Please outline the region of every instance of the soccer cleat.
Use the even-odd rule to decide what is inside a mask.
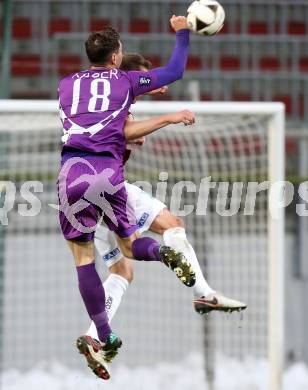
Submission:
[[[118,353],[117,350],[122,346],[122,342],[112,331],[107,340],[105,344],[89,336],[80,336],[77,340],[77,347],[80,353],[84,355],[87,361],[89,367],[93,372],[96,376],[104,380],[110,379],[110,371],[107,363],[110,363]]]
[[[198,298],[194,300],[194,305],[195,311],[201,314],[205,314],[210,312],[214,310],[227,312],[240,311],[247,309],[247,304],[241,302],[236,300],[231,299],[219,293],[216,292],[209,295]]]
[[[190,264],[182,253],[176,251],[170,247],[166,246],[160,246],[160,255],[163,263],[172,270],[183,284],[189,287],[191,287],[195,284],[196,280],[195,272]]]
[[[121,340],[115,333],[111,332],[107,339],[107,340],[102,347],[102,351],[104,356],[104,358],[107,363],[111,363],[115,357],[118,353],[118,349],[122,346],[122,342]]]

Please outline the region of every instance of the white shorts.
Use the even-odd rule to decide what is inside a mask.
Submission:
[[[128,201],[135,211],[135,214],[140,233],[147,231],[156,217],[166,206],[165,204],[150,195],[138,187],[129,183],[125,182],[125,186],[128,196]],[[100,258],[102,258],[107,266],[110,267],[119,261],[123,256],[118,246],[113,232],[111,232],[108,228],[103,224],[97,227],[94,240],[96,248],[99,254]]]

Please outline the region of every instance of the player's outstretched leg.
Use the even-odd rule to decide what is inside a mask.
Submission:
[[[96,375],[102,379],[110,379],[110,374],[107,363],[113,360],[122,344],[121,340],[112,332],[109,323],[107,313],[105,309],[105,292],[94,263],[94,247],[93,242],[80,242],[68,241],[69,245],[75,258],[80,293],[84,302],[85,306],[90,317],[95,324],[99,340],[95,340],[90,337],[84,336],[79,337],[77,341],[77,347],[80,353],[84,355],[89,366]]]
[[[105,292],[105,308],[107,313],[109,324],[116,313],[120,305],[122,298],[133,279],[133,270],[131,265],[132,261],[122,256],[117,263],[113,265],[109,266],[110,274],[103,284]],[[97,340],[98,336],[96,327],[93,321],[85,334]]]
[[[132,244],[132,250],[133,258],[137,260],[159,261],[163,263],[174,272],[181,282],[186,286],[191,287],[195,284],[196,276],[194,271],[191,265],[183,253],[172,248],[168,246],[161,246],[158,242],[151,238],[147,237],[143,237],[135,240]]]
[[[185,231],[184,227],[176,227],[174,228],[170,228],[165,231],[163,235],[165,243],[176,250],[182,252],[186,257],[190,259],[191,264],[196,274],[196,282],[193,288],[194,296],[194,309],[200,314],[204,314],[213,310],[230,312],[235,311],[240,311],[246,309],[247,305],[244,303],[227,297],[222,294],[215,291],[209,286],[204,277],[195,252],[188,240]]]

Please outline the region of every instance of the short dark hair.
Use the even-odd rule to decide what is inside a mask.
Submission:
[[[86,51],[89,60],[91,64],[96,64],[103,65],[107,63],[110,59],[112,54],[118,51],[120,47],[120,37],[119,33],[113,27],[108,27],[102,31],[96,32],[92,32],[85,43]]]
[[[150,61],[146,60],[143,56],[137,53],[128,53],[123,56],[122,63],[120,67],[120,69],[126,71],[130,71],[134,70],[139,71],[142,66],[148,70],[151,69],[152,65]]]

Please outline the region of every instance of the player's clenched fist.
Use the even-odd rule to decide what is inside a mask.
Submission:
[[[195,117],[194,113],[188,110],[184,110],[177,113],[171,114],[170,115],[170,123],[176,124],[180,123],[184,123],[186,125],[191,125],[195,123]]]
[[[188,29],[187,20],[187,18],[183,16],[177,16],[173,15],[170,20],[170,23],[174,31],[177,31],[183,29]]]

